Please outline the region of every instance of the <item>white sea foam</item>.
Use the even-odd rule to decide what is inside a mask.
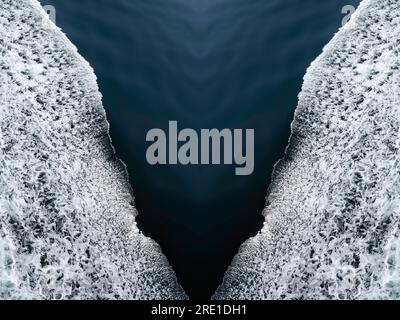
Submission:
[[[158,245],[141,234],[135,223],[135,209],[125,167],[115,156],[108,133],[108,126],[93,70],[59,29],[54,25],[36,0],[0,0],[0,233],[0,299],[178,299],[186,297]]]
[[[224,299],[369,299],[400,298],[400,181],[399,144],[400,108],[400,2],[396,0],[364,0],[350,21],[325,48],[323,54],[313,62],[307,72],[292,127],[292,136],[284,158],[276,165],[272,182],[268,193],[264,227],[259,234],[245,243],[234,260],[214,298]]]

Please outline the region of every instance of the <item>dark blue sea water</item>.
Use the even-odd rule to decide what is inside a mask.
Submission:
[[[48,0],[41,3],[54,5],[57,11],[57,25],[61,27],[95,69],[111,128],[111,135],[118,155],[127,165],[139,212],[138,224],[145,234],[155,239],[162,247],[184,288],[192,298],[208,298],[220,283],[224,273],[241,243],[260,229],[263,221],[262,213],[267,189],[274,163],[282,156],[290,131],[290,125],[306,69],[338,29],[344,16],[341,12],[343,5],[358,5],[358,0],[98,0]],[[254,128],[256,137],[255,146],[255,170],[253,176],[235,177],[233,166],[149,166],[145,157],[147,145],[145,139],[147,131],[153,128],[167,128],[169,120],[177,120],[181,128]]]

